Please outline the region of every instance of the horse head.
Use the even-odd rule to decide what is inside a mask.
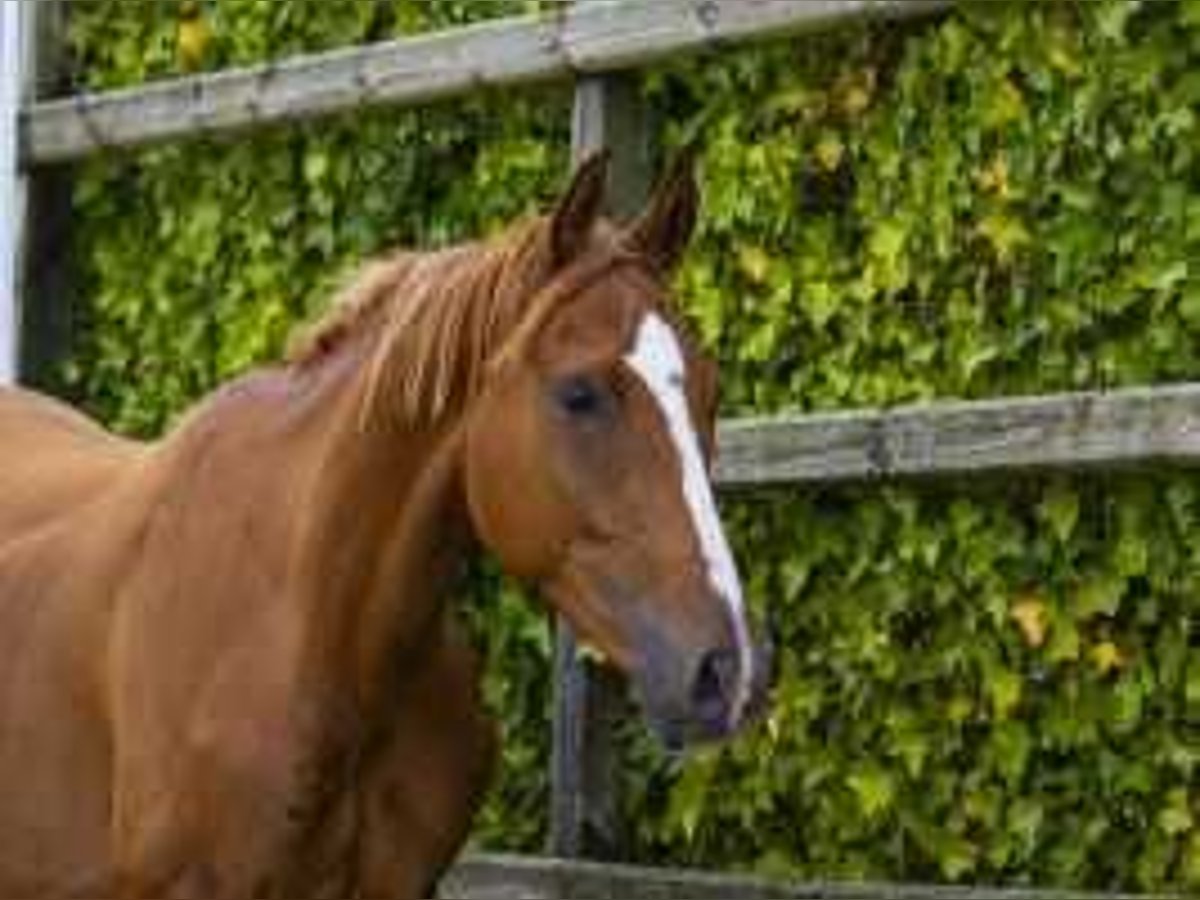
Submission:
[[[467,418],[464,465],[467,499],[475,531],[508,571],[533,583],[586,643],[596,648],[632,679],[653,727],[669,746],[724,737],[736,731],[763,702],[766,656],[752,641],[741,584],[718,514],[710,482],[717,403],[717,368],[687,332],[669,290],[669,277],[689,241],[697,215],[698,193],[690,163],[677,164],[636,220],[621,228],[600,217],[607,158],[597,155],[583,165],[543,227],[552,264],[551,275],[526,303],[520,323],[491,364],[487,379]]]

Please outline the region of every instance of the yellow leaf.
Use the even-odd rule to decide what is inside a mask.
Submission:
[[[840,166],[845,154],[844,144],[838,138],[831,136],[825,136],[820,140],[815,149],[814,154],[818,163],[823,170],[827,172],[835,171]]]
[[[1102,675],[1106,675],[1123,668],[1127,662],[1121,650],[1111,641],[1106,640],[1092,647],[1089,653],[1090,658],[1097,671]]]
[[[1006,158],[1002,155],[998,155],[986,166],[979,171],[976,176],[976,181],[983,190],[994,193],[1005,199],[1009,193],[1009,173]]]
[[[202,63],[213,34],[208,23],[199,10],[193,6],[183,9],[177,32],[177,56],[182,67],[189,70],[198,68]]]
[[[749,279],[757,284],[765,281],[767,274],[770,260],[766,252],[759,246],[746,244],[739,247],[738,256],[739,266]]]
[[[1030,241],[1030,236],[1022,222],[999,213],[986,216],[977,227],[978,231],[992,246],[1001,262],[1006,263],[1010,261],[1015,250]]]
[[[965,722],[973,713],[973,705],[968,698],[961,696],[957,696],[948,703],[945,712],[946,718],[952,722],[959,723]]]
[[[1010,616],[1017,625],[1027,645],[1034,647],[1040,647],[1044,644],[1048,626],[1046,605],[1035,597],[1028,597],[1015,604],[1010,611]]]
[[[863,86],[855,86],[847,90],[842,99],[842,108],[846,115],[853,117],[863,112],[870,105],[871,95]]]
[[[856,118],[870,106],[876,83],[876,73],[871,67],[841,78],[835,86],[836,102],[842,114],[849,118]]]

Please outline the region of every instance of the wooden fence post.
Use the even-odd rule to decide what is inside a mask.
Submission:
[[[615,788],[614,724],[623,710],[623,688],[613,674],[580,658],[570,628],[560,620],[556,637],[550,853],[562,857],[616,858],[621,852]],[[613,154],[606,212],[617,218],[635,213],[645,196],[649,182],[651,148],[646,109],[641,101],[636,73],[582,78],[576,86],[572,132],[572,156],[575,163],[602,147]]]
[[[73,178],[71,166],[61,165],[29,168],[27,154],[22,153],[23,219],[15,260],[17,319],[17,375],[21,382],[47,390],[59,387],[58,367],[69,346],[73,304],[73,258],[70,234],[71,228]],[[16,5],[23,8],[21,104],[31,107],[34,101],[58,95],[70,87],[65,59],[67,2],[63,0],[21,0]]]
[[[17,268],[18,250],[24,219],[24,194],[18,159],[18,129],[22,74],[22,19],[27,10],[27,3],[0,2],[0,385],[15,382],[17,366],[18,301]]]

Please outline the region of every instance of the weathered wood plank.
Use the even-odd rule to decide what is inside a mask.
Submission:
[[[1105,894],[1026,888],[1002,888],[873,884],[787,883],[755,878],[689,871],[510,856],[482,856],[463,860],[444,881],[439,891],[440,897],[462,900],[661,900],[857,900],[1134,900],[1134,895]],[[1166,900],[1168,895],[1140,895],[1140,900]]]
[[[722,488],[736,488],[905,476],[939,476],[997,470],[1107,468],[1149,464],[1200,465],[1200,382],[1165,386],[968,402],[947,402],[882,411],[856,411],[723,422],[716,477]]]
[[[23,214],[16,263],[16,291],[18,314],[17,378],[24,384],[52,392],[60,386],[59,364],[69,348],[72,328],[75,270],[70,237],[73,208],[73,170],[69,165],[22,173]],[[65,84],[67,0],[22,0],[18,5],[24,7],[23,30],[22,97],[28,100],[55,95]]]
[[[272,64],[159,82],[130,89],[86,95],[37,104],[25,113],[25,159],[35,165],[79,158],[104,148],[128,147],[156,141],[314,117],[336,111],[382,104],[413,104],[497,86],[640,66],[682,53],[735,42],[791,34],[868,16],[909,16],[946,7],[948,0],[603,0],[539,15],[499,20],[427,35],[281,60]]]

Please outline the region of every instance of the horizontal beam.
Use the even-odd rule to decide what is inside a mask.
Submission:
[[[751,877],[529,857],[496,855],[467,858],[451,871],[439,889],[442,897],[466,900],[610,900],[621,897],[630,900],[670,900],[674,898],[693,900],[1135,900],[1167,900],[1165,895],[1121,895],[1049,890],[1037,888],[1011,889],[907,885],[828,883],[793,884]]]
[[[135,87],[38,103],[23,113],[24,164],[60,163],[102,150],[309,118],[364,106],[415,104],[498,86],[647,65],[681,53],[752,39],[787,35],[859,18],[908,16],[944,8],[948,0],[601,0],[591,3],[553,8],[549,13],[497,20],[404,39],[285,59],[271,64],[157,82]]]
[[[843,412],[791,417],[736,420],[721,425],[717,482],[727,489],[903,476],[937,476],[1017,469],[1115,468],[1147,464],[1200,465],[1200,382],[1166,386],[969,402],[946,402],[881,411]]]

